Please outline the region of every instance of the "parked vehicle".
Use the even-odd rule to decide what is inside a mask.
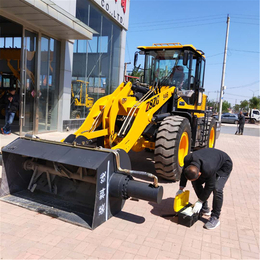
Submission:
[[[224,123],[230,123],[237,124],[238,122],[238,116],[236,114],[226,113],[224,114],[222,114],[221,118],[221,122]],[[214,118],[218,120],[218,114],[217,116],[213,116]]]
[[[238,116],[236,114],[232,114],[228,113],[229,114],[223,114],[221,117],[221,122],[226,123],[230,123],[237,124],[238,122]]]
[[[260,111],[257,109],[249,109],[248,113],[244,113],[245,117],[245,119],[249,121],[249,123],[255,124],[256,122],[260,122]]]

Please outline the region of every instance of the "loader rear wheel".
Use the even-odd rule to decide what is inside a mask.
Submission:
[[[158,131],[155,144],[155,154],[154,152],[155,167],[157,175],[165,179],[175,181],[179,181],[180,177],[184,163],[184,159],[186,155],[190,153],[191,141],[191,129],[189,121],[185,118],[180,116],[169,116],[164,119],[159,128]]]
[[[215,147],[216,135],[216,121],[213,119],[212,119],[209,125],[207,141],[207,148],[213,148]]]

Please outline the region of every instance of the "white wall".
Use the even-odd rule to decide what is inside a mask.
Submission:
[[[126,38],[126,31],[124,30],[122,30],[121,35],[121,52],[120,59],[119,76],[119,84],[124,81],[124,70],[125,54]]]
[[[65,40],[61,42],[61,52],[60,75],[60,88],[58,118],[58,131],[63,131],[63,120],[70,120],[70,113],[71,91],[72,70],[73,62],[73,41],[70,42]],[[50,0],[60,7],[72,15],[76,17],[76,0]]]
[[[61,43],[61,53],[60,74],[60,81],[59,102],[58,123],[58,131],[63,131],[63,121],[65,120],[69,120],[70,118],[70,113],[71,91],[72,70],[73,64],[73,43],[63,40]]]

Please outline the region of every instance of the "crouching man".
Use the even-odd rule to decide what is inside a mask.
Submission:
[[[184,165],[180,181],[180,185],[179,189],[176,194],[177,195],[181,194],[186,186],[187,180],[191,181],[196,194],[198,199],[193,208],[193,212],[197,213],[201,211],[201,213],[207,215],[211,215],[210,219],[204,226],[204,228],[209,229],[213,229],[217,227],[220,223],[219,219],[223,202],[223,188],[231,173],[233,164],[231,158],[227,154],[222,151],[215,149],[210,148],[206,148],[194,152],[186,156],[184,160]],[[207,201],[209,197],[213,191],[213,202],[211,214]]]

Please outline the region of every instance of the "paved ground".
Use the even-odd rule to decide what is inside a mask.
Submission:
[[[216,146],[230,155],[234,163],[234,168],[230,178],[226,185],[224,193],[224,203],[221,218],[221,225],[216,229],[211,231],[203,229],[203,221],[198,221],[190,228],[178,225],[175,218],[164,218],[160,215],[173,213],[172,207],[175,194],[178,188],[178,183],[161,182],[164,188],[164,194],[162,203],[158,205],[142,201],[127,200],[122,212],[93,231],[86,229],[31,211],[0,201],[0,259],[259,259],[259,143],[259,137],[253,136],[237,136],[233,134],[221,134]],[[68,133],[53,133],[39,136],[42,138],[59,140]],[[11,136],[1,136],[1,147],[15,138]],[[189,183],[187,189],[191,190],[190,202],[196,202],[196,197]],[[141,167],[151,167],[147,164],[153,159],[148,157]],[[133,160],[137,160],[135,156],[131,156]]]
[[[246,135],[251,136],[256,136],[260,137],[260,127],[259,123],[255,124],[245,124],[244,133],[242,134]],[[238,129],[237,125],[235,124],[229,124],[224,123],[221,127],[221,133],[228,134],[234,134]]]

